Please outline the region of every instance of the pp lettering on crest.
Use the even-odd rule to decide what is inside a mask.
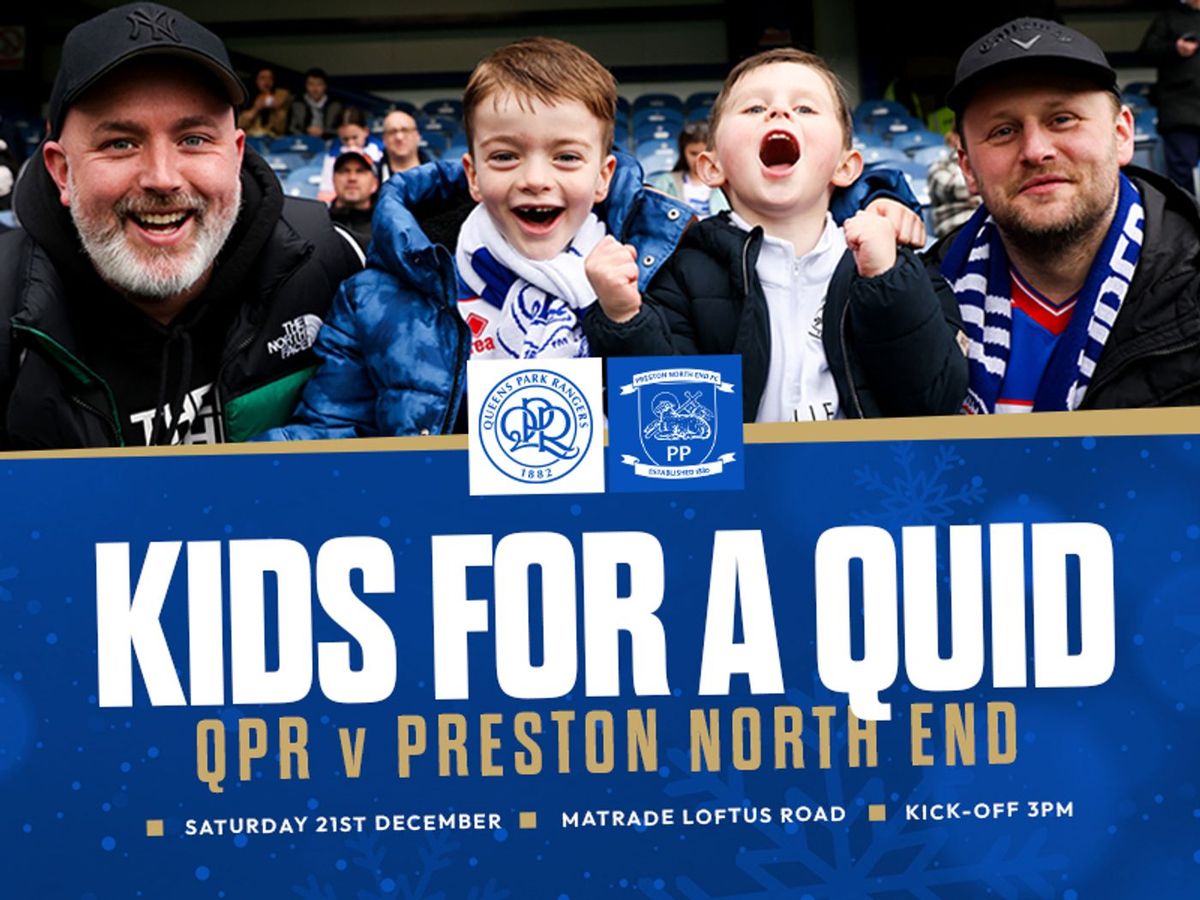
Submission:
[[[615,491],[741,489],[743,485],[743,445],[740,358],[735,356],[707,356],[703,357],[617,358],[608,360],[610,448],[609,483]]]

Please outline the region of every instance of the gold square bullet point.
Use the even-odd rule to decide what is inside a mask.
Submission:
[[[519,829],[535,829],[537,826],[537,813],[533,811],[524,811],[519,813]]]
[[[883,822],[886,818],[886,806],[883,804],[870,804],[868,807],[868,818],[870,822]]]
[[[164,834],[164,823],[162,819],[146,819],[146,837],[162,837]]]

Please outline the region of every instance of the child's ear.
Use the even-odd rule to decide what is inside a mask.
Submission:
[[[725,186],[726,178],[715,152],[710,150],[706,150],[701,152],[697,160],[697,173],[704,184],[711,188],[719,188]]]
[[[831,182],[835,187],[846,187],[854,183],[859,177],[863,170],[863,160],[861,152],[852,148],[846,151],[834,172]]]
[[[607,198],[612,178],[615,171],[616,163],[616,157],[610,153],[604,161],[599,172],[594,199],[595,204],[601,203]]]
[[[482,197],[478,187],[477,178],[477,173],[470,152],[463,154],[462,162],[467,179],[470,195],[475,202],[482,202]]]

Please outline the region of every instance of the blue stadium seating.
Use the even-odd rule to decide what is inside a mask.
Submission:
[[[327,150],[327,144],[323,139],[315,136],[305,134],[303,135],[292,135],[276,138],[270,142],[269,153],[274,154],[294,154],[313,155],[322,153]]]
[[[684,105],[685,112],[689,113],[694,110],[702,107],[706,109],[711,108],[717,96],[717,92],[698,92],[692,94],[685,100]]]
[[[939,160],[951,155],[953,151],[943,143],[936,146],[927,146],[919,148],[909,154],[914,161],[928,166]]]
[[[645,172],[665,171],[672,169],[678,159],[678,150],[675,142],[657,141],[650,140],[637,145],[636,154],[639,163]]]
[[[939,147],[944,145],[944,141],[941,136],[924,129],[915,129],[892,134],[891,139],[891,147],[911,154],[917,150],[927,147]]]
[[[677,125],[647,122],[635,127],[632,131],[635,145],[651,140],[672,142],[677,141],[680,129]]]
[[[452,142],[450,136],[442,132],[428,132],[422,131],[421,138],[419,146],[425,153],[434,158],[441,158]]]
[[[862,155],[865,163],[871,164],[881,162],[905,162],[909,161],[908,156],[902,151],[885,146],[869,146],[861,150]]]
[[[427,116],[434,116],[451,119],[457,121],[461,121],[463,108],[461,100],[449,98],[428,101],[423,105],[422,110]]]
[[[660,110],[672,110],[676,112],[682,117],[684,110],[683,101],[675,95],[664,93],[647,93],[636,98],[633,103],[632,110],[635,115],[641,110],[649,109]]]
[[[311,166],[288,172],[282,180],[282,185],[286,195],[316,199],[319,191],[322,171],[320,166]]]
[[[684,124],[684,117],[682,112],[678,110],[655,108],[649,108],[635,111],[631,119],[635,130],[640,126],[650,123],[657,125],[679,128]]]
[[[686,123],[705,122],[709,119],[711,112],[711,106],[697,106],[688,110],[685,115]]]

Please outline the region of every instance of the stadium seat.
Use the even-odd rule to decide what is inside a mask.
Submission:
[[[688,110],[685,114],[685,121],[690,124],[697,122],[705,122],[709,119],[711,112],[711,106],[697,106]]]
[[[648,141],[665,141],[669,142],[678,140],[680,128],[676,125],[647,122],[635,127],[632,131],[635,145]]]
[[[635,130],[649,123],[659,126],[672,128],[676,131],[684,125],[684,117],[682,112],[676,110],[658,109],[651,108],[634,111],[632,118],[632,123]]]
[[[938,147],[943,146],[944,142],[941,136],[920,128],[891,134],[891,147],[904,151],[911,156],[915,151],[929,146]]]
[[[892,163],[893,162],[909,161],[908,156],[902,151],[885,146],[868,146],[861,151],[865,163],[870,164],[882,162]]]
[[[450,119],[456,121],[461,121],[463,108],[461,100],[449,98],[428,101],[423,105],[422,110],[426,116],[433,116]]]
[[[662,93],[649,93],[638,96],[633,102],[632,109],[635,116],[641,110],[651,109],[656,110],[671,110],[682,116],[684,109],[683,101],[678,97],[672,94]]]
[[[1122,94],[1128,94],[1141,96],[1144,101],[1144,105],[1154,106],[1155,86],[1154,82],[1131,82],[1124,87]]]
[[[696,109],[701,108],[709,109],[714,104],[717,95],[716,92],[698,92],[690,95],[684,102],[684,108],[685,112],[689,113]]]
[[[282,184],[285,194],[292,196],[316,199],[319,191],[322,172],[320,167],[309,166],[292,172],[288,172],[282,180]]]
[[[451,144],[451,140],[449,136],[441,132],[426,132],[422,131],[419,147],[428,155],[434,158],[441,158]]]
[[[952,154],[953,151],[943,143],[939,143],[938,145],[921,147],[909,154],[911,159],[926,166],[929,166],[938,161]]]
[[[257,153],[261,156],[267,156],[270,152],[270,145],[272,139],[264,137],[246,136],[245,145]]]
[[[856,125],[875,119],[886,117],[890,118],[911,116],[907,108],[902,104],[896,101],[879,99],[880,100],[866,100],[860,103],[853,111],[852,118]]]
[[[671,170],[678,159],[678,150],[675,142],[659,141],[652,140],[638,144],[636,150],[636,157],[644,171],[658,171]]]
[[[298,154],[312,156],[325,152],[327,148],[326,142],[322,138],[311,135],[291,135],[273,139],[270,143],[269,150],[270,154]]]

